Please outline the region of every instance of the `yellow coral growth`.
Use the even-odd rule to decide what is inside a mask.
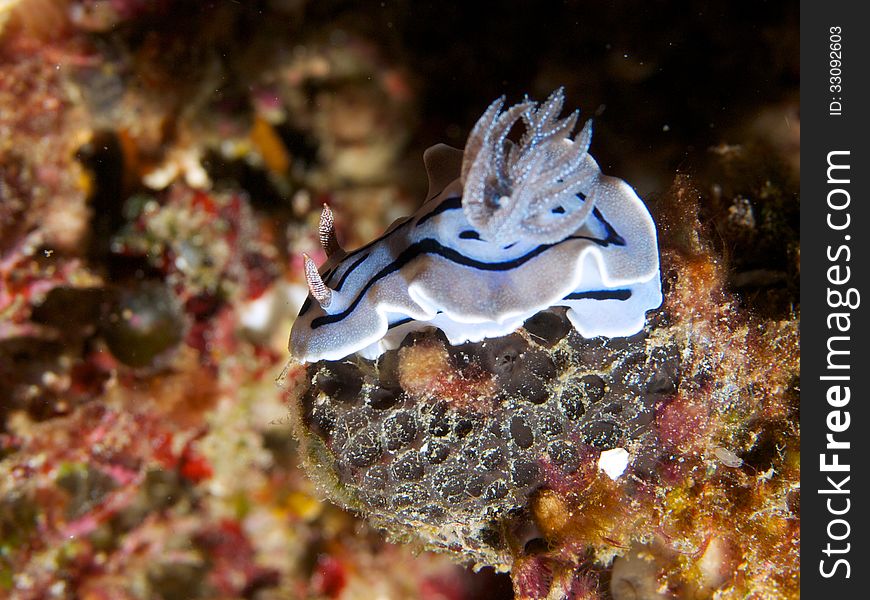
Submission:
[[[291,158],[281,139],[275,130],[266,120],[258,116],[255,120],[250,134],[251,140],[259,152],[268,170],[277,175],[284,175],[290,167]]]

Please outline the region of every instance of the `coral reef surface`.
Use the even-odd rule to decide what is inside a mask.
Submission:
[[[373,598],[440,600],[527,598],[797,598],[799,523],[797,387],[799,129],[797,11],[791,3],[711,3],[694,12],[674,4],[509,2],[496,12],[484,4],[275,0],[205,3],[170,0],[0,0],[0,596],[16,599]],[[500,339],[452,347],[434,331],[418,333],[375,361],[357,357],[290,369],[275,386],[287,360],[286,338],[306,294],[303,253],[322,264],[316,226],[324,203],[332,207],[337,235],[348,249],[368,243],[397,218],[414,212],[426,195],[422,150],[441,141],[460,147],[484,106],[503,93],[511,103],[558,88],[596,124],[591,150],[604,171],[632,183],[658,224],[665,302],[634,338],[603,340],[580,338],[559,310],[544,311]]]

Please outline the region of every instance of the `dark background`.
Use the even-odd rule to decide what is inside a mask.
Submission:
[[[534,2],[525,0],[497,3],[454,3],[404,1],[367,3],[366,9],[357,2],[323,2],[310,5],[312,21],[325,20],[381,41],[390,59],[398,59],[411,73],[418,90],[420,126],[413,140],[419,148],[443,141],[462,147],[468,129],[491,101],[504,93],[512,103],[528,94],[539,101],[561,84],[567,89],[566,111],[579,107],[583,118],[595,117],[593,152],[605,171],[616,171],[645,193],[668,184],[677,168],[690,166],[694,156],[727,139],[763,106],[796,96],[799,82],[798,4],[791,2],[713,3],[639,2]],[[640,181],[629,179],[629,170],[640,176]]]

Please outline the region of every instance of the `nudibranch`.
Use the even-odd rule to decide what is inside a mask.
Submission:
[[[473,128],[463,152],[440,143],[423,153],[429,180],[428,199],[414,215],[396,220],[380,238],[352,252],[345,252],[336,241],[331,211],[325,206],[320,220],[320,239],[328,258],[319,270],[307,255],[304,264],[310,292],[292,328],[289,345],[292,356],[300,362],[338,360],[355,353],[370,359],[398,346],[408,333],[426,327],[440,328],[453,345],[507,335],[536,313],[553,306],[565,306],[570,322],[584,338],[629,336],[643,329],[646,311],[659,307],[662,301],[656,229],[649,211],[631,187],[620,179],[604,175],[588,151],[591,140],[591,121],[572,139],[579,111],[560,119],[565,94],[559,88],[540,104],[527,100],[504,109],[504,97],[492,103]],[[507,137],[521,119],[525,130],[517,143]]]

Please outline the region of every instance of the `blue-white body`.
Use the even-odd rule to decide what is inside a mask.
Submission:
[[[428,150],[425,157],[430,183],[430,198],[414,215],[397,221],[379,239],[350,253],[337,249],[319,270],[322,282],[331,292],[325,307],[310,295],[292,327],[289,351],[298,361],[338,360],[356,352],[369,359],[397,346],[410,331],[430,326],[442,329],[452,345],[510,334],[535,313],[552,306],[565,306],[571,323],[584,337],[632,335],[643,328],[646,311],[658,307],[662,301],[655,225],[645,205],[624,181],[603,175],[593,158],[586,152],[573,163],[571,174],[578,184],[547,208],[547,214],[537,217],[536,226],[582,210],[588,214],[577,228],[544,241],[517,233],[510,242],[471,224],[466,199],[467,187],[459,173],[463,153],[442,145]],[[558,152],[572,152],[572,140],[559,140]]]

